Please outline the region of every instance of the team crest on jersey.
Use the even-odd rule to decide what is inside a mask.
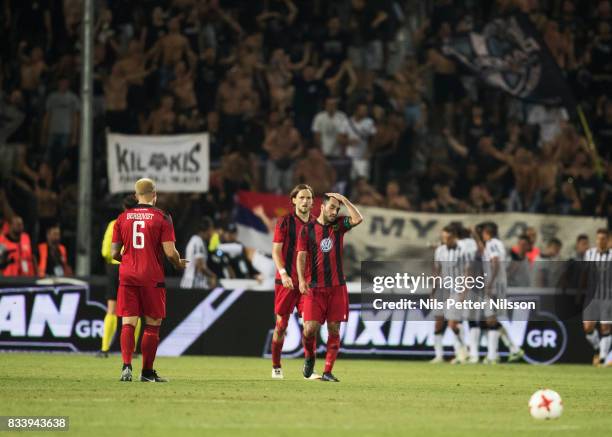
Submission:
[[[332,249],[333,245],[333,241],[329,237],[321,240],[320,247],[321,251],[325,253],[329,252]]]

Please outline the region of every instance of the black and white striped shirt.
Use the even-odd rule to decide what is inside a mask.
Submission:
[[[588,283],[587,288],[589,293],[593,298],[611,300],[612,298],[612,250],[608,249],[604,251],[600,251],[596,246],[587,250],[584,257],[584,261],[589,262],[588,267]]]
[[[466,270],[470,261],[469,253],[458,244],[450,248],[448,245],[442,245],[437,248],[434,254],[434,262],[441,276],[455,277],[459,276],[463,276],[466,274]]]
[[[499,262],[497,273],[494,280],[496,286],[501,286],[505,287],[507,285],[506,266],[506,250],[502,242],[496,238],[492,238],[485,243],[485,249],[483,253],[483,268],[484,272],[488,282],[492,276],[493,272],[492,264],[493,259],[497,259]]]

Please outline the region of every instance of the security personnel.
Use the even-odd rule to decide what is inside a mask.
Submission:
[[[16,215],[11,218],[8,232],[0,234],[0,244],[2,244],[8,254],[8,264],[2,271],[2,276],[19,276],[23,277],[36,276],[36,265],[32,248],[30,237],[24,230],[23,221],[21,217]]]
[[[47,229],[46,234],[46,242],[38,244],[38,275],[41,277],[50,276],[61,277],[72,276],[72,270],[67,261],[67,251],[65,246],[60,243],[61,236],[61,232],[59,224],[54,224]]]

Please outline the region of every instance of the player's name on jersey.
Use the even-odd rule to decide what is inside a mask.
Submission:
[[[135,220],[151,220],[154,216],[154,214],[150,213],[127,213],[127,219],[130,220],[130,219]]]
[[[381,299],[374,299],[372,303],[374,310],[439,310],[446,309],[469,310],[511,310],[515,309],[536,310],[535,302],[527,301],[513,301],[505,299],[469,300],[471,299],[458,300],[449,298],[444,300],[431,298],[433,299],[417,299],[419,300],[403,299],[388,301]]]

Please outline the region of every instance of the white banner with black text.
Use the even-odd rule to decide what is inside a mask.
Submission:
[[[110,193],[132,192],[136,181],[141,178],[148,177],[156,181],[158,191],[169,192],[207,192],[209,187],[209,141],[208,134],[204,133],[164,136],[142,136],[107,133],[107,165]]]

